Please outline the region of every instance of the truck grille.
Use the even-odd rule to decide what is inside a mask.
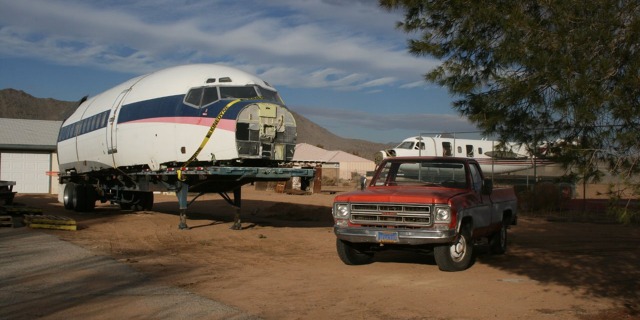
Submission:
[[[427,205],[395,204],[351,204],[351,216],[350,221],[356,224],[382,226],[428,226],[432,225],[431,214],[431,206]]]

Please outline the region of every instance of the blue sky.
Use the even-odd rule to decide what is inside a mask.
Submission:
[[[74,101],[85,95],[95,95],[133,77],[170,66],[192,63],[216,63],[230,65],[258,75],[276,87],[290,108],[339,136],[378,142],[398,142],[407,137],[421,133],[476,131],[475,127],[451,109],[452,98],[445,89],[424,81],[424,74],[438,65],[438,61],[428,57],[416,57],[407,53],[406,44],[409,36],[395,27],[396,22],[402,20],[402,12],[389,12],[378,7],[377,0],[342,1],[338,0],[246,0],[232,1],[160,0],[113,0],[109,1],[77,0],[0,0],[0,88],[14,88],[38,97]]]

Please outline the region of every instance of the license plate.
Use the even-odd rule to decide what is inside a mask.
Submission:
[[[399,241],[398,233],[397,232],[379,231],[376,234],[376,241],[380,243],[398,243]]]

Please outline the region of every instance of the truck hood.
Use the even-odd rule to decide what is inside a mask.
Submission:
[[[334,202],[362,202],[403,203],[439,204],[446,204],[453,197],[467,192],[467,190],[461,189],[431,187],[371,187],[363,191],[355,191],[335,196]]]

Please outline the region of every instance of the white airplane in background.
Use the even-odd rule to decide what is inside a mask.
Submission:
[[[375,156],[375,161],[377,165],[381,160],[388,157],[413,156],[430,156],[463,157],[474,158],[480,165],[483,172],[504,173],[514,172],[531,168],[538,166],[549,165],[551,161],[534,157],[523,146],[513,143],[508,143],[504,146],[498,148],[500,142],[483,139],[461,139],[450,137],[443,137],[439,135],[434,137],[416,136],[405,139],[399,145],[392,149],[379,151]]]

